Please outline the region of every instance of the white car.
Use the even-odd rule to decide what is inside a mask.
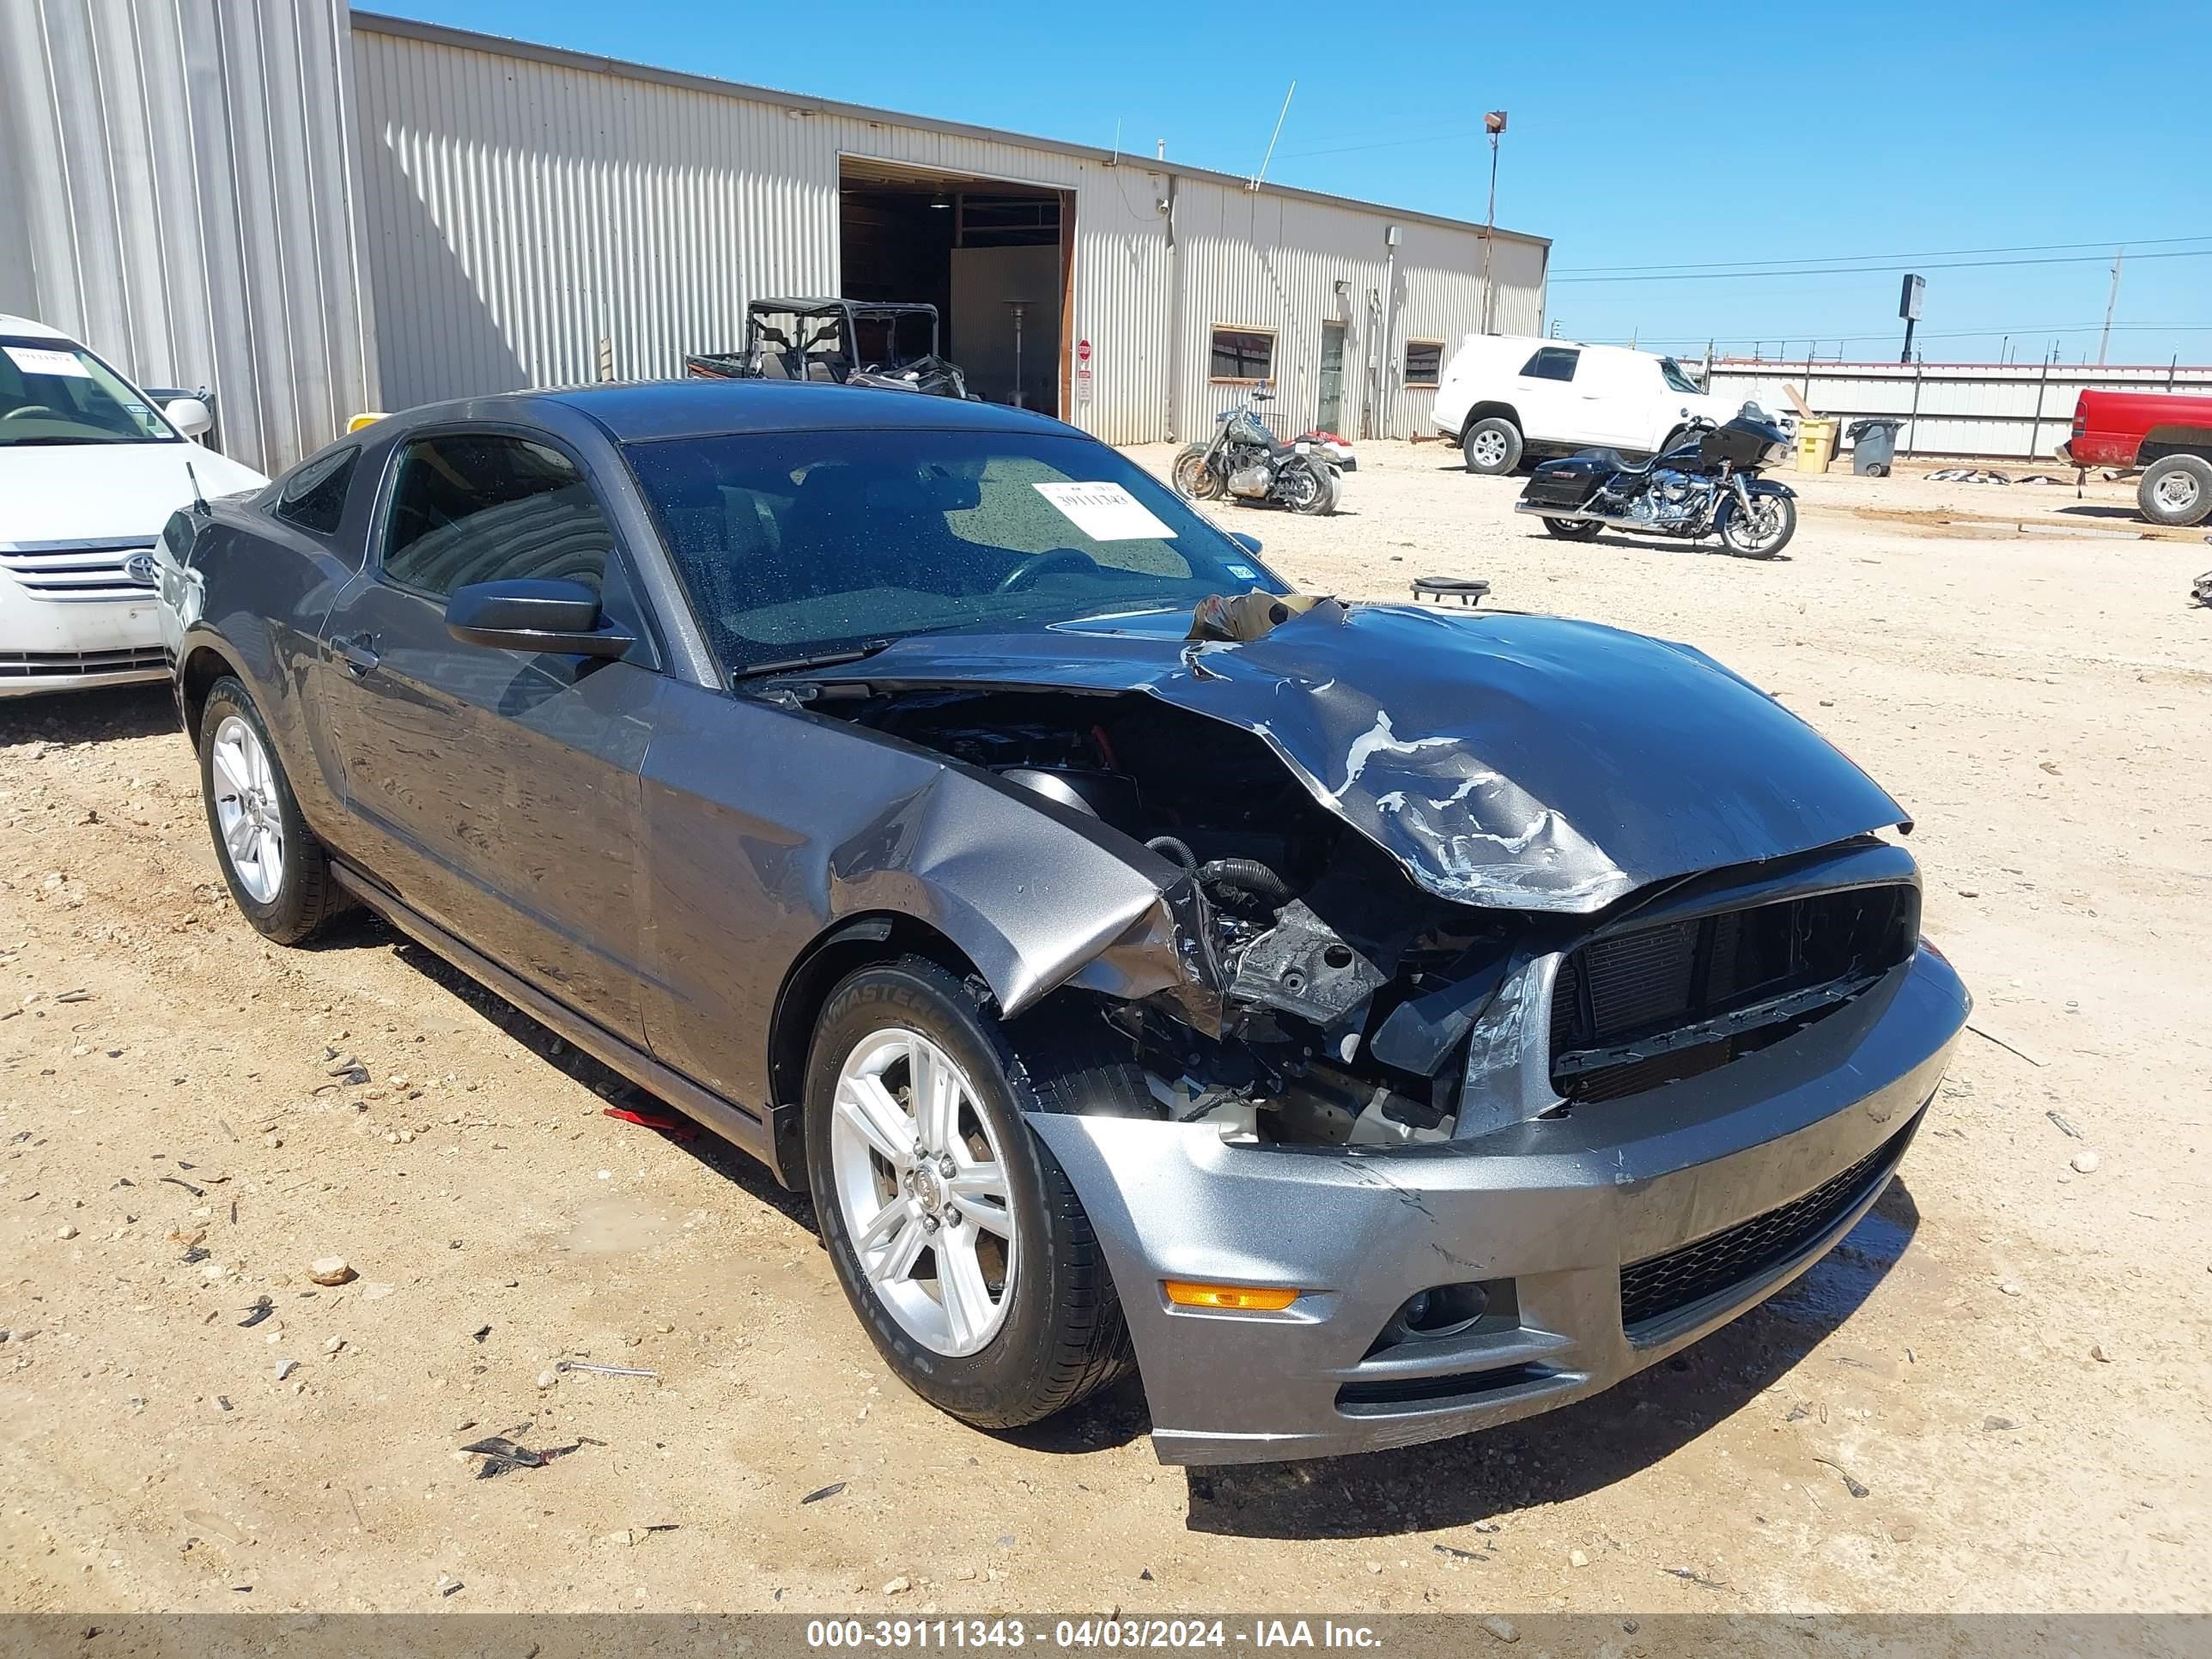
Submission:
[[[1448,366],[1432,405],[1436,430],[1461,446],[1469,471],[1495,475],[1511,472],[1523,459],[1604,447],[1645,456],[1657,452],[1689,418],[1701,416],[1723,423],[1737,413],[1741,400],[1710,396],[1671,358],[1625,348],[1540,337],[1469,334]]]
[[[88,349],[57,331],[21,317],[0,313],[0,696],[165,678],[167,672],[157,598],[156,543],[170,515],[198,494],[209,498],[266,486],[261,474],[189,441],[212,425],[209,407],[198,398],[180,398],[161,408]]]

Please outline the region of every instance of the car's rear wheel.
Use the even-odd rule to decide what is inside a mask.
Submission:
[[[210,687],[203,712],[199,746],[204,801],[219,865],[235,904],[257,931],[278,943],[296,944],[312,936],[330,917],[347,908],[343,896],[331,874],[326,850],[307,826],[264,725],[245,686],[228,675]]]
[[[855,971],[834,990],[817,1022],[807,1072],[805,1112],[809,1176],[818,1224],[846,1294],[884,1358],[910,1388],[939,1408],[978,1427],[1005,1429],[1036,1422],[1078,1401],[1120,1375],[1129,1357],[1118,1297],[1081,1202],[1056,1162],[1025,1122],[1024,1111],[1079,1109],[1147,1114],[1150,1100],[1134,1064],[1109,1058],[1091,1026],[1048,1017],[1002,1025],[957,978],[931,962],[910,957]]]
[[[1468,428],[1462,438],[1462,450],[1468,471],[1495,477],[1510,473],[1519,462],[1523,450],[1522,434],[1510,420],[1495,416],[1484,418]]]
[[[2203,521],[2212,511],[2212,461],[2191,453],[2164,457],[2146,469],[2139,484],[2138,501],[2142,511],[2152,522],[2165,526],[2190,526]]]

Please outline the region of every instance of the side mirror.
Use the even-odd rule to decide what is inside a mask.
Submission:
[[[463,586],[450,594],[446,611],[447,631],[462,642],[518,651],[609,658],[620,657],[635,642],[634,637],[602,622],[599,593],[583,583],[564,580],[515,579]]]
[[[1262,544],[1257,537],[1245,532],[1230,532],[1230,539],[1240,545],[1255,558],[1258,558],[1262,553]]]
[[[197,397],[183,397],[170,401],[163,406],[162,412],[170,423],[186,439],[197,439],[207,433],[213,425],[212,413],[205,403]]]

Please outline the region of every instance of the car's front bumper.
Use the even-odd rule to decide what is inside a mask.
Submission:
[[[55,601],[27,595],[5,575],[0,575],[0,697],[161,680],[169,673],[161,645],[155,596],[149,590],[143,599]]]
[[[1925,948],[1850,1005],[1794,1036],[1694,1079],[1459,1141],[1379,1152],[1230,1146],[1205,1127],[1074,1115],[1031,1118],[1073,1183],[1101,1239],[1122,1298],[1164,1462],[1220,1463],[1339,1454],[1453,1436],[1547,1410],[1611,1386],[1753,1307],[1815,1262],[1878,1200],[1936,1088],[1970,1005],[1956,975]],[[1461,1334],[1375,1349],[1386,1324],[1414,1292],[1468,1281],[1490,1284],[1501,1314]],[[1281,1313],[1206,1311],[1170,1305],[1161,1287],[1166,1279],[1299,1288],[1299,1297]],[[1623,1265],[1632,1265],[1644,1316],[1625,1323]]]

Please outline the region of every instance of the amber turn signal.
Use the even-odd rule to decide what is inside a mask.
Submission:
[[[1244,1310],[1279,1310],[1289,1307],[1302,1292],[1291,1288],[1218,1285],[1167,1279],[1162,1285],[1170,1304],[1182,1307]]]

